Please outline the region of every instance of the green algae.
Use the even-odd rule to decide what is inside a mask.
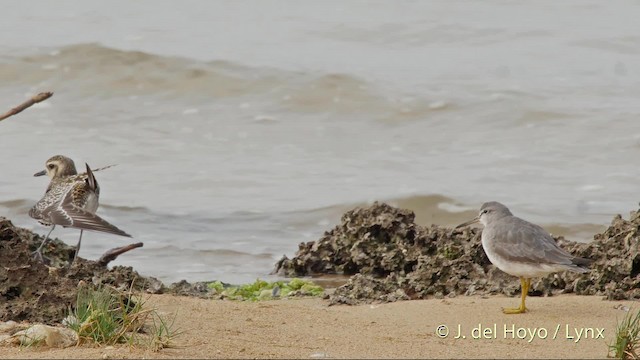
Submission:
[[[309,280],[295,278],[289,281],[279,281],[269,282],[264,280],[258,279],[253,283],[236,286],[229,286],[224,284],[219,281],[212,282],[207,284],[207,287],[223,298],[234,300],[247,301],[252,301],[271,300],[285,298],[309,296],[310,297],[316,297],[321,296],[325,293],[323,288]]]

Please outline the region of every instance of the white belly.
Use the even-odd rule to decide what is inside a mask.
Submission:
[[[528,278],[545,276],[546,275],[552,273],[566,270],[566,267],[562,265],[551,264],[529,263],[510,261],[502,257],[496,255],[487,244],[486,240],[482,236],[482,244],[485,252],[491,263],[501,270],[508,274],[515,276]]]

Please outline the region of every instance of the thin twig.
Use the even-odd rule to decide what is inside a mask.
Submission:
[[[31,265],[23,265],[23,266],[13,268],[7,267],[5,267],[3,268],[7,271],[14,271],[19,270],[26,269],[31,267]]]
[[[9,117],[17,114],[21,112],[31,106],[35,104],[43,101],[47,99],[53,95],[53,92],[44,92],[36,95],[19,105],[10,110],[5,114],[0,116],[0,121],[1,121]]]
[[[93,172],[95,172],[107,169],[112,167],[117,166],[117,164],[113,164],[111,165],[110,165],[103,167],[95,169],[92,169]]]
[[[101,257],[97,262],[100,266],[107,266],[108,263],[116,259],[120,255],[133,249],[142,247],[144,243],[140,242],[125,246],[112,249],[108,251],[103,255]]]

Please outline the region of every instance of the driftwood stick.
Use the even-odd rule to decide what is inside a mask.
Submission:
[[[106,267],[108,263],[116,259],[120,255],[133,249],[142,247],[144,243],[141,242],[115,248],[109,250],[103,255],[101,257],[97,262],[100,265]]]
[[[13,108],[6,113],[0,116],[0,121],[1,121],[9,117],[17,114],[21,112],[31,106],[35,104],[43,101],[47,99],[53,95],[53,92],[44,92],[36,95],[19,105]]]

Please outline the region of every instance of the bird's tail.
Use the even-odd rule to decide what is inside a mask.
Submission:
[[[92,191],[96,191],[99,187],[97,180],[88,164],[85,163],[87,172],[87,183],[89,187]]]

